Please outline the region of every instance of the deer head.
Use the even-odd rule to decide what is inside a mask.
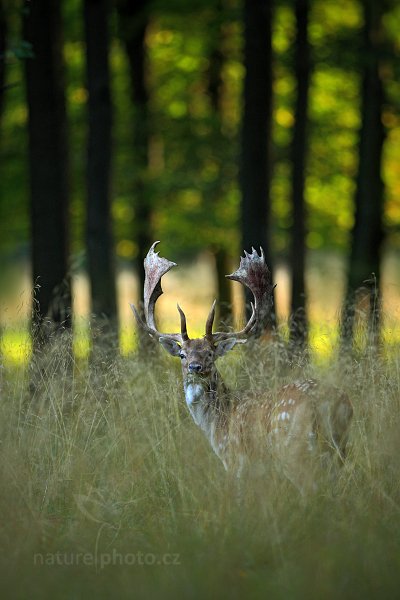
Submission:
[[[254,299],[251,315],[243,329],[239,331],[217,332],[212,331],[214,322],[216,301],[214,301],[206,322],[204,338],[190,340],[187,332],[186,317],[182,309],[177,305],[180,318],[180,333],[161,333],[156,327],[154,314],[156,301],[162,294],[161,277],[177,264],[161,257],[154,249],[159,242],[155,242],[151,247],[144,261],[145,274],[144,295],[144,321],[132,304],[131,307],[139,326],[152,337],[157,339],[164,349],[172,355],[181,358],[184,378],[191,376],[196,377],[207,378],[213,372],[215,360],[224,355],[238,344],[245,343],[271,306],[273,287],[270,282],[270,273],[265,261],[264,254],[262,248],[260,255],[253,249],[251,254],[245,252],[245,256],[240,260],[240,267],[233,273],[226,276],[230,279],[239,282],[251,289]]]

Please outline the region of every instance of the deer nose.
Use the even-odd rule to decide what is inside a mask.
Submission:
[[[196,362],[191,362],[189,365],[189,371],[192,372],[198,373],[202,371],[202,365]]]

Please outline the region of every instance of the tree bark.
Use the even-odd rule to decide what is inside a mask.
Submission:
[[[218,157],[218,161],[221,167],[212,191],[212,204],[223,201],[223,188],[221,168],[224,162],[224,158],[221,154],[226,142],[222,129],[223,110],[221,98],[223,83],[222,73],[225,59],[222,49],[223,41],[223,34],[221,29],[224,18],[224,7],[222,1],[217,1],[213,15],[211,27],[208,78],[208,93],[211,105],[213,129],[212,136],[216,142],[214,147],[221,148]],[[212,248],[215,258],[219,304],[219,320],[231,324],[232,320],[232,312],[231,283],[225,276],[230,272],[228,252],[224,246],[215,244]]]
[[[151,230],[151,209],[146,181],[146,174],[148,170],[148,158],[150,138],[149,109],[149,97],[146,79],[146,48],[145,41],[149,18],[149,0],[137,0],[133,3],[129,0],[115,0],[119,16],[120,33],[124,44],[128,60],[131,85],[131,94],[133,109],[133,144],[135,176],[133,194],[134,198],[136,239],[138,250],[138,273],[141,291],[143,288],[144,282],[143,261],[152,243]]]
[[[272,4],[270,0],[245,0],[244,7],[245,42],[244,57],[245,74],[244,89],[244,109],[242,131],[242,143],[240,181],[242,198],[241,212],[242,245],[245,250],[250,251],[253,245],[257,250],[261,245],[264,250],[267,262],[271,269],[271,252],[269,240],[270,212],[271,131],[272,119]],[[273,309],[268,322],[262,325],[270,328],[276,322]]]
[[[7,23],[4,6],[4,2],[0,0],[0,124],[2,119],[4,104],[5,82],[6,80],[6,60],[7,38]]]
[[[290,343],[300,350],[305,348],[307,341],[307,323],[305,287],[305,260],[306,256],[305,239],[306,228],[305,219],[305,179],[307,147],[308,98],[311,67],[310,62],[310,51],[308,37],[308,24],[309,4],[308,0],[296,0],[295,5],[296,24],[297,30],[295,48],[295,64],[294,68],[297,87],[297,92],[295,104],[295,120],[291,152],[292,172],[292,201],[293,219],[290,260],[292,273],[290,334]]]
[[[57,328],[70,326],[71,314],[70,280],[68,266],[68,200],[67,129],[62,49],[61,15],[59,3],[51,0],[36,0],[27,4],[27,13],[24,18],[24,38],[33,45],[34,58],[25,60],[26,87],[28,108],[29,153],[31,210],[32,258],[32,273],[35,290],[36,307],[33,316],[33,322],[38,328],[38,335],[33,339],[45,341],[47,336],[43,323],[48,316]]]
[[[92,310],[95,316],[105,320],[113,331],[116,327],[116,301],[114,249],[112,230],[110,187],[112,151],[112,107],[110,87],[109,50],[109,17],[108,0],[84,0],[84,16],[86,47],[86,69],[88,96],[88,120],[87,175],[87,209],[86,234],[88,269],[91,288]]]
[[[151,218],[152,213],[148,187],[146,179],[149,169],[150,123],[149,112],[149,96],[146,78],[146,60],[147,56],[146,41],[146,34],[149,22],[149,0],[137,0],[133,3],[129,0],[116,0],[116,5],[119,17],[119,26],[121,38],[123,42],[128,60],[130,78],[133,121],[132,151],[134,175],[132,192],[135,214],[135,228],[134,237],[138,250],[136,262],[140,294],[144,287],[144,275],[143,262],[152,243]],[[139,327],[137,331],[140,350],[146,352],[151,345],[148,335],[143,333]]]
[[[215,264],[217,276],[218,293],[219,303],[219,312],[218,317],[224,324],[232,325],[232,309],[231,286],[230,280],[226,278],[226,275],[230,273],[232,270],[229,259],[229,255],[225,248],[221,247],[215,251]]]
[[[1,127],[3,113],[4,103],[4,98],[6,74],[6,58],[7,36],[7,25],[4,8],[2,0],[0,0],[0,125]],[[2,325],[0,321],[0,341],[3,334]],[[2,363],[2,348],[0,343],[0,363]],[[1,367],[0,369],[0,391],[1,389]]]
[[[380,57],[382,41],[382,5],[374,0],[363,0],[364,16],[364,70],[362,88],[361,127],[359,141],[359,163],[356,182],[355,205],[355,219],[352,236],[346,298],[344,305],[341,336],[344,349],[351,346],[353,340],[356,302],[362,289],[369,300],[368,321],[373,345],[377,343],[379,335],[380,310],[379,287],[381,248],[383,237],[382,219],[384,187],[381,175],[382,152],[385,136],[385,132],[382,120],[382,108],[384,100],[384,93],[380,70]]]

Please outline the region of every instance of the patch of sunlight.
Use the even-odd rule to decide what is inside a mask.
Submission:
[[[332,357],[332,355],[336,348],[339,334],[337,326],[335,323],[316,321],[311,321],[309,325],[309,347],[314,361],[319,365],[326,364]],[[289,342],[289,328],[288,323],[283,320],[279,324],[279,335],[282,341],[286,343]]]
[[[90,344],[89,325],[87,319],[79,318],[75,320],[73,326],[73,352],[76,359],[81,359],[83,360],[89,358],[90,348]]]
[[[120,351],[123,356],[127,356],[136,350],[138,345],[138,338],[133,327],[124,327],[120,329],[119,335]]]
[[[80,359],[87,359],[89,355],[90,351],[90,345],[89,336],[82,332],[78,332],[80,333],[75,334],[73,340],[73,351],[75,358]]]
[[[31,355],[32,349],[32,342],[28,330],[18,329],[5,329],[2,336],[0,344],[1,352],[4,363],[8,363],[14,365],[22,365],[27,363]]]
[[[327,323],[312,323],[311,321],[309,335],[310,348],[314,359],[317,364],[326,364],[331,358],[338,341],[338,329],[336,325]]]
[[[400,321],[396,321],[388,325],[384,326],[382,330],[382,338],[384,353],[385,358],[390,359],[400,355]]]

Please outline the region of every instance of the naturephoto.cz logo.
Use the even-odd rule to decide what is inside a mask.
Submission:
[[[62,551],[43,553],[33,553],[33,565],[38,566],[82,566],[95,567],[96,571],[111,566],[133,566],[137,567],[156,566],[173,566],[180,565],[180,554],[174,553],[157,553],[138,551],[121,553],[114,548],[106,552],[101,551],[101,538],[105,531],[111,532],[116,536],[119,530],[119,526],[109,521],[104,520],[103,512],[111,512],[104,498],[97,491],[96,495],[74,495],[75,501],[79,510],[85,518],[98,524],[97,534],[94,543],[93,551],[77,552]]]
[[[95,553],[87,552],[63,552],[59,551],[52,553],[35,553],[33,556],[33,562],[35,566],[93,566],[97,568],[103,569],[109,566],[115,566],[119,565],[144,567],[145,566],[173,566],[180,565],[180,555],[176,553],[165,553],[159,554],[148,552],[137,551],[133,553],[120,553],[115,548],[108,552]]]

